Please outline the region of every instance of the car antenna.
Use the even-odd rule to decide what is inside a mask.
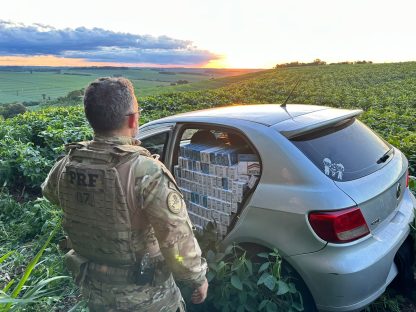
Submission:
[[[287,103],[293,92],[296,88],[300,82],[301,80],[301,78],[299,78],[299,79],[296,83],[294,87],[292,89],[285,101],[280,106],[283,108],[285,108]]]

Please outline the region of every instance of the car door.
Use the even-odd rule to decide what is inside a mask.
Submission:
[[[141,146],[149,150],[152,155],[159,155],[159,160],[166,165],[169,165],[165,162],[169,159],[168,158],[170,147],[170,142],[172,137],[172,133],[175,125],[175,123],[163,123],[159,124],[153,124],[148,126],[144,126],[139,129],[139,133],[137,137],[141,142]]]

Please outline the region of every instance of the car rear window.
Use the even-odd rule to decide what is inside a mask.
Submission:
[[[331,127],[296,137],[290,140],[298,148],[320,169],[329,177],[336,181],[348,181],[360,178],[374,172],[384,166],[391,157],[392,147],[361,122],[355,119],[351,119]]]

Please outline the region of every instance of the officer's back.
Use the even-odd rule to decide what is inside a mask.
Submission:
[[[192,298],[193,303],[204,302],[208,285],[205,277],[206,265],[192,230],[185,204],[174,179],[168,170],[134,139],[137,133],[139,112],[131,83],[124,78],[101,78],[90,84],[85,93],[84,102],[85,114],[94,130],[95,136],[93,141],[75,143],[67,146],[67,155],[55,164],[42,186],[44,195],[51,201],[61,206],[64,212],[63,226],[69,237],[72,249],[65,256],[67,266],[81,287],[84,298],[88,300],[90,311],[174,311],[181,307],[181,296],[172,276],[188,283],[195,289]]]

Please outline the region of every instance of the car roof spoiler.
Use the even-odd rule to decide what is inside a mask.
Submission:
[[[330,108],[318,111],[296,117],[284,121],[273,126],[277,130],[288,139],[324,128],[355,117],[359,115],[363,112],[361,109],[353,110],[337,109]]]

